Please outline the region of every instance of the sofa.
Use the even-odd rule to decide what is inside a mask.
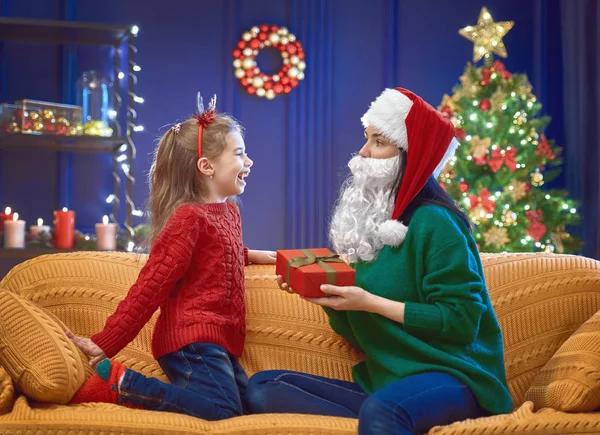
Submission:
[[[41,256],[16,266],[0,283],[0,435],[48,434],[349,434],[356,433],[358,423],[355,419],[305,415],[250,415],[217,422],[209,422],[183,415],[134,409],[108,404],[65,405],[91,371],[86,358],[63,335],[67,328],[77,335],[88,336],[99,330],[133,283],[147,256],[140,254],[82,252]],[[600,398],[598,368],[582,371],[577,361],[593,364],[598,352],[594,339],[600,336],[600,319],[595,316],[600,308],[600,262],[579,256],[539,253],[535,254],[482,254],[485,275],[492,301],[503,331],[507,377],[515,408],[511,414],[469,420],[431,429],[429,434],[600,434],[600,415],[593,412]],[[241,362],[249,374],[268,369],[287,369],[350,380],[352,367],[362,355],[329,328],[325,313],[318,307],[280,290],[275,282],[274,267],[251,265],[246,268],[247,310],[247,342]],[[150,343],[156,314],[133,341],[115,357],[131,368],[165,381],[166,377],[151,356]],[[553,368],[551,363],[557,355],[570,364],[570,369]],[[580,379],[561,379],[563,375],[584,377]],[[576,335],[576,343],[563,348]]]

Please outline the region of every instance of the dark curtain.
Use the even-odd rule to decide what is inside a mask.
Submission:
[[[561,0],[561,14],[563,42],[564,98],[566,181],[570,196],[581,201],[582,225],[580,232],[584,242],[583,254],[600,260],[600,141],[599,137],[600,123],[600,10],[599,0]]]

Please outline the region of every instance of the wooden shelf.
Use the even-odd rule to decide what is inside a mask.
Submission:
[[[62,253],[73,252],[72,250],[68,250],[49,248],[34,248],[16,249],[12,249],[0,248],[0,259],[17,260],[25,260],[34,258],[43,255],[49,254]]]
[[[32,41],[38,42],[107,45],[116,45],[131,33],[131,26],[119,25],[111,25],[66,21],[38,20],[3,17],[0,20],[0,40],[7,40]]]
[[[127,138],[121,137],[74,136],[46,135],[25,134],[17,133],[0,133],[0,149],[20,149],[81,152],[110,153],[114,153],[116,149],[122,145],[127,143]]]

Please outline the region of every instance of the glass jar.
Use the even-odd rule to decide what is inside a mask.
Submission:
[[[111,107],[113,100],[113,83],[105,76],[95,70],[91,70],[83,73],[77,84],[77,104],[82,107],[83,127],[83,134],[98,136],[111,136],[113,132],[111,125],[114,117],[110,116],[112,112]]]

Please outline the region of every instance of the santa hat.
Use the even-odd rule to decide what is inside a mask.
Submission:
[[[397,220],[425,185],[431,175],[437,177],[447,162],[454,154],[459,143],[454,136],[455,132],[453,124],[417,95],[403,88],[387,89],[374,101],[361,119],[364,127],[370,126],[407,153],[407,160],[402,183],[397,195],[391,219],[383,223],[379,229],[379,238],[385,245],[398,246],[404,241],[408,228]]]

